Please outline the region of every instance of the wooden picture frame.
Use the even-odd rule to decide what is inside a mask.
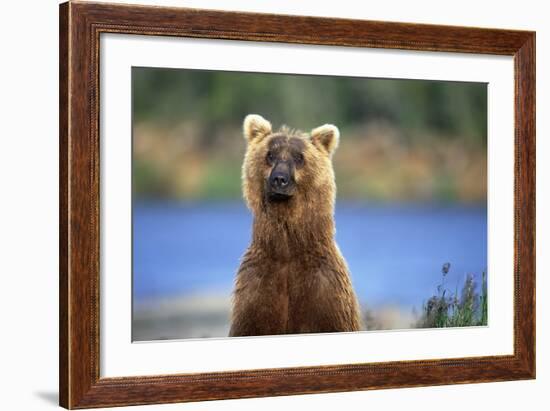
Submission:
[[[413,24],[198,10],[194,9],[70,2],[60,5],[60,355],[60,405],[67,408],[84,408],[329,392],[527,379],[535,378],[535,32]],[[112,33],[257,41],[445,52],[477,53],[513,56],[515,77],[515,128],[514,355],[452,359],[408,361],[207,373],[115,378],[100,378],[99,365],[99,257],[100,253],[99,126],[99,53],[101,33]]]

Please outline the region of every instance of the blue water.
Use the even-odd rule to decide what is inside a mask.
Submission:
[[[425,300],[435,293],[442,279],[441,266],[448,261],[452,267],[445,279],[445,287],[453,292],[457,286],[459,291],[467,273],[473,274],[479,281],[487,266],[487,213],[485,207],[470,206],[418,205],[373,205],[339,202],[335,214],[338,244],[349,266],[354,286],[361,302],[372,306],[390,304],[408,307],[420,307]],[[208,203],[136,202],[133,211],[133,284],[134,302],[138,303],[144,299],[168,297],[190,293],[205,293],[230,294],[239,260],[249,243],[252,218],[245,206],[237,202]]]

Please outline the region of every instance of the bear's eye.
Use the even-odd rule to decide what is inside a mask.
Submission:
[[[299,153],[298,153],[294,155],[294,159],[297,166],[303,166],[304,162],[304,158],[303,154]]]
[[[266,154],[266,159],[269,164],[271,164],[275,161],[275,157],[272,151],[268,151],[267,156]]]

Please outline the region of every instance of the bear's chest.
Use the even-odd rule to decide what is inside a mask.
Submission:
[[[302,311],[311,310],[310,305],[318,304],[328,298],[330,298],[332,286],[330,271],[320,267],[318,263],[309,265],[308,261],[291,261],[289,262],[279,262],[272,265],[268,275],[264,276],[259,292],[274,295],[276,295],[279,301],[283,300],[288,308],[287,311],[290,316]]]

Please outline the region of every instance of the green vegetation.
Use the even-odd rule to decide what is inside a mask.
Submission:
[[[277,128],[283,123],[308,130],[325,123],[334,123],[340,128],[342,139],[334,160],[339,198],[379,201],[393,201],[486,202],[487,86],[482,83],[292,75],[149,68],[132,68],[133,106],[133,172],[134,192],[138,197],[186,199],[240,199],[240,169],[245,144],[241,136],[242,121],[246,114],[255,112],[266,116]]]
[[[487,326],[488,314],[487,277],[485,272],[483,273],[481,289],[478,293],[477,286],[472,274],[468,274],[459,294],[457,289],[453,294],[445,287],[445,277],[447,273],[444,265],[443,274],[443,281],[437,288],[438,294],[430,297],[423,307],[422,315],[417,324],[418,328],[460,327],[467,326]]]
[[[264,113],[274,124],[286,123],[310,129],[324,123],[340,124],[344,130],[350,126],[364,123],[366,119],[376,119],[403,127],[410,139],[422,138],[424,132],[436,132],[448,138],[462,136],[476,143],[485,143],[487,115],[486,111],[487,97],[486,84],[476,83],[389,79],[373,79],[331,76],[314,76],[171,69],[143,68],[133,68],[134,115],[136,120],[177,124],[186,119],[196,119],[204,123],[204,128],[212,130],[239,127],[244,116],[252,112]],[[215,133],[209,133],[205,135],[207,143]]]

